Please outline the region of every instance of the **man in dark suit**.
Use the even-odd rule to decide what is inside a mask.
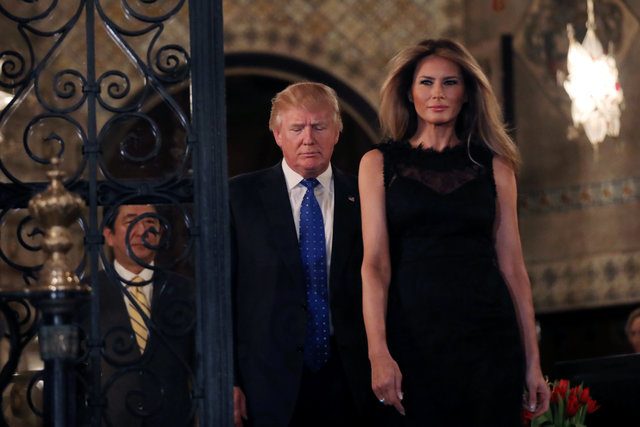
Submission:
[[[190,397],[190,386],[192,382],[193,336],[195,313],[192,281],[185,277],[162,269],[155,265],[156,248],[161,246],[162,232],[155,207],[148,205],[123,205],[105,213],[105,225],[103,233],[106,243],[113,251],[113,262],[98,273],[100,341],[102,345],[100,401],[103,405],[103,424],[117,426],[181,426],[192,425],[192,401]],[[90,321],[88,306],[81,319],[85,333],[89,335]]]
[[[236,386],[234,390],[234,416],[236,425],[293,427],[369,425],[366,419],[373,397],[370,389],[369,370],[361,305],[360,268],[362,249],[356,180],[331,166],[330,160],[342,128],[338,102],[334,91],[325,85],[307,82],[290,85],[273,99],[269,126],[283,154],[283,161],[268,169],[235,177],[230,182],[230,197],[232,232],[232,272],[236,350]]]

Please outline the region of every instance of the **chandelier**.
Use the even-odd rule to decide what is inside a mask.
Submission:
[[[0,89],[0,111],[2,111],[10,102],[13,98],[13,95],[10,94]]]
[[[10,103],[13,98],[13,94],[8,92],[10,91],[0,86],[0,114],[4,110],[6,106]],[[0,82],[2,81],[4,72],[4,64],[5,66],[4,60],[0,58]]]
[[[571,24],[567,25],[569,44],[567,59],[568,76],[563,83],[565,89],[572,101],[571,113],[574,127],[582,126],[588,139],[595,148],[607,136],[619,136],[621,110],[624,99],[622,90],[618,79],[618,72],[615,60],[611,54],[613,48],[610,42],[608,53],[604,53],[603,48],[595,33],[595,23],[592,0],[587,0],[588,18],[586,25],[587,31],[582,43],[576,42],[574,30]]]

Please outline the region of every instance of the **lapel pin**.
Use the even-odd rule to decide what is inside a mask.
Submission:
[[[355,202],[355,197],[353,196],[348,196],[348,200],[351,202]]]

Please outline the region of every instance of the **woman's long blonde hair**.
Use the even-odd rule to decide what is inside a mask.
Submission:
[[[494,93],[486,76],[473,56],[459,43],[446,39],[426,39],[416,45],[403,49],[389,62],[389,71],[381,89],[381,102],[379,112],[379,118],[383,134],[392,140],[401,141],[410,139],[417,131],[417,117],[413,103],[410,102],[409,97],[416,67],[421,60],[429,56],[434,55],[447,59],[457,64],[462,71],[467,97],[467,101],[462,108],[456,122],[456,135],[463,141],[478,141],[485,144],[490,150],[507,161],[517,171],[520,164],[519,152],[513,141],[506,132],[500,108]]]

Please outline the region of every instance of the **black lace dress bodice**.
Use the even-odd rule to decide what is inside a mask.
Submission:
[[[391,142],[377,147],[383,153],[387,219],[392,270],[387,312],[387,336],[391,352],[402,370],[407,416],[396,418],[390,425],[465,427],[518,426],[523,388],[523,357],[516,317],[509,292],[498,267],[494,245],[494,229],[496,198],[491,152],[482,145],[460,145],[441,151],[411,147],[407,142]]]
[[[426,257],[465,255],[493,256],[493,240],[492,235],[495,210],[495,186],[493,182],[492,157],[488,150],[475,147],[468,149],[462,144],[440,152],[428,149],[413,148],[408,144],[397,143],[398,147],[390,144],[386,148],[384,170],[389,231],[393,241],[399,246],[393,247],[392,253],[401,257]],[[419,245],[412,249],[413,244]]]

